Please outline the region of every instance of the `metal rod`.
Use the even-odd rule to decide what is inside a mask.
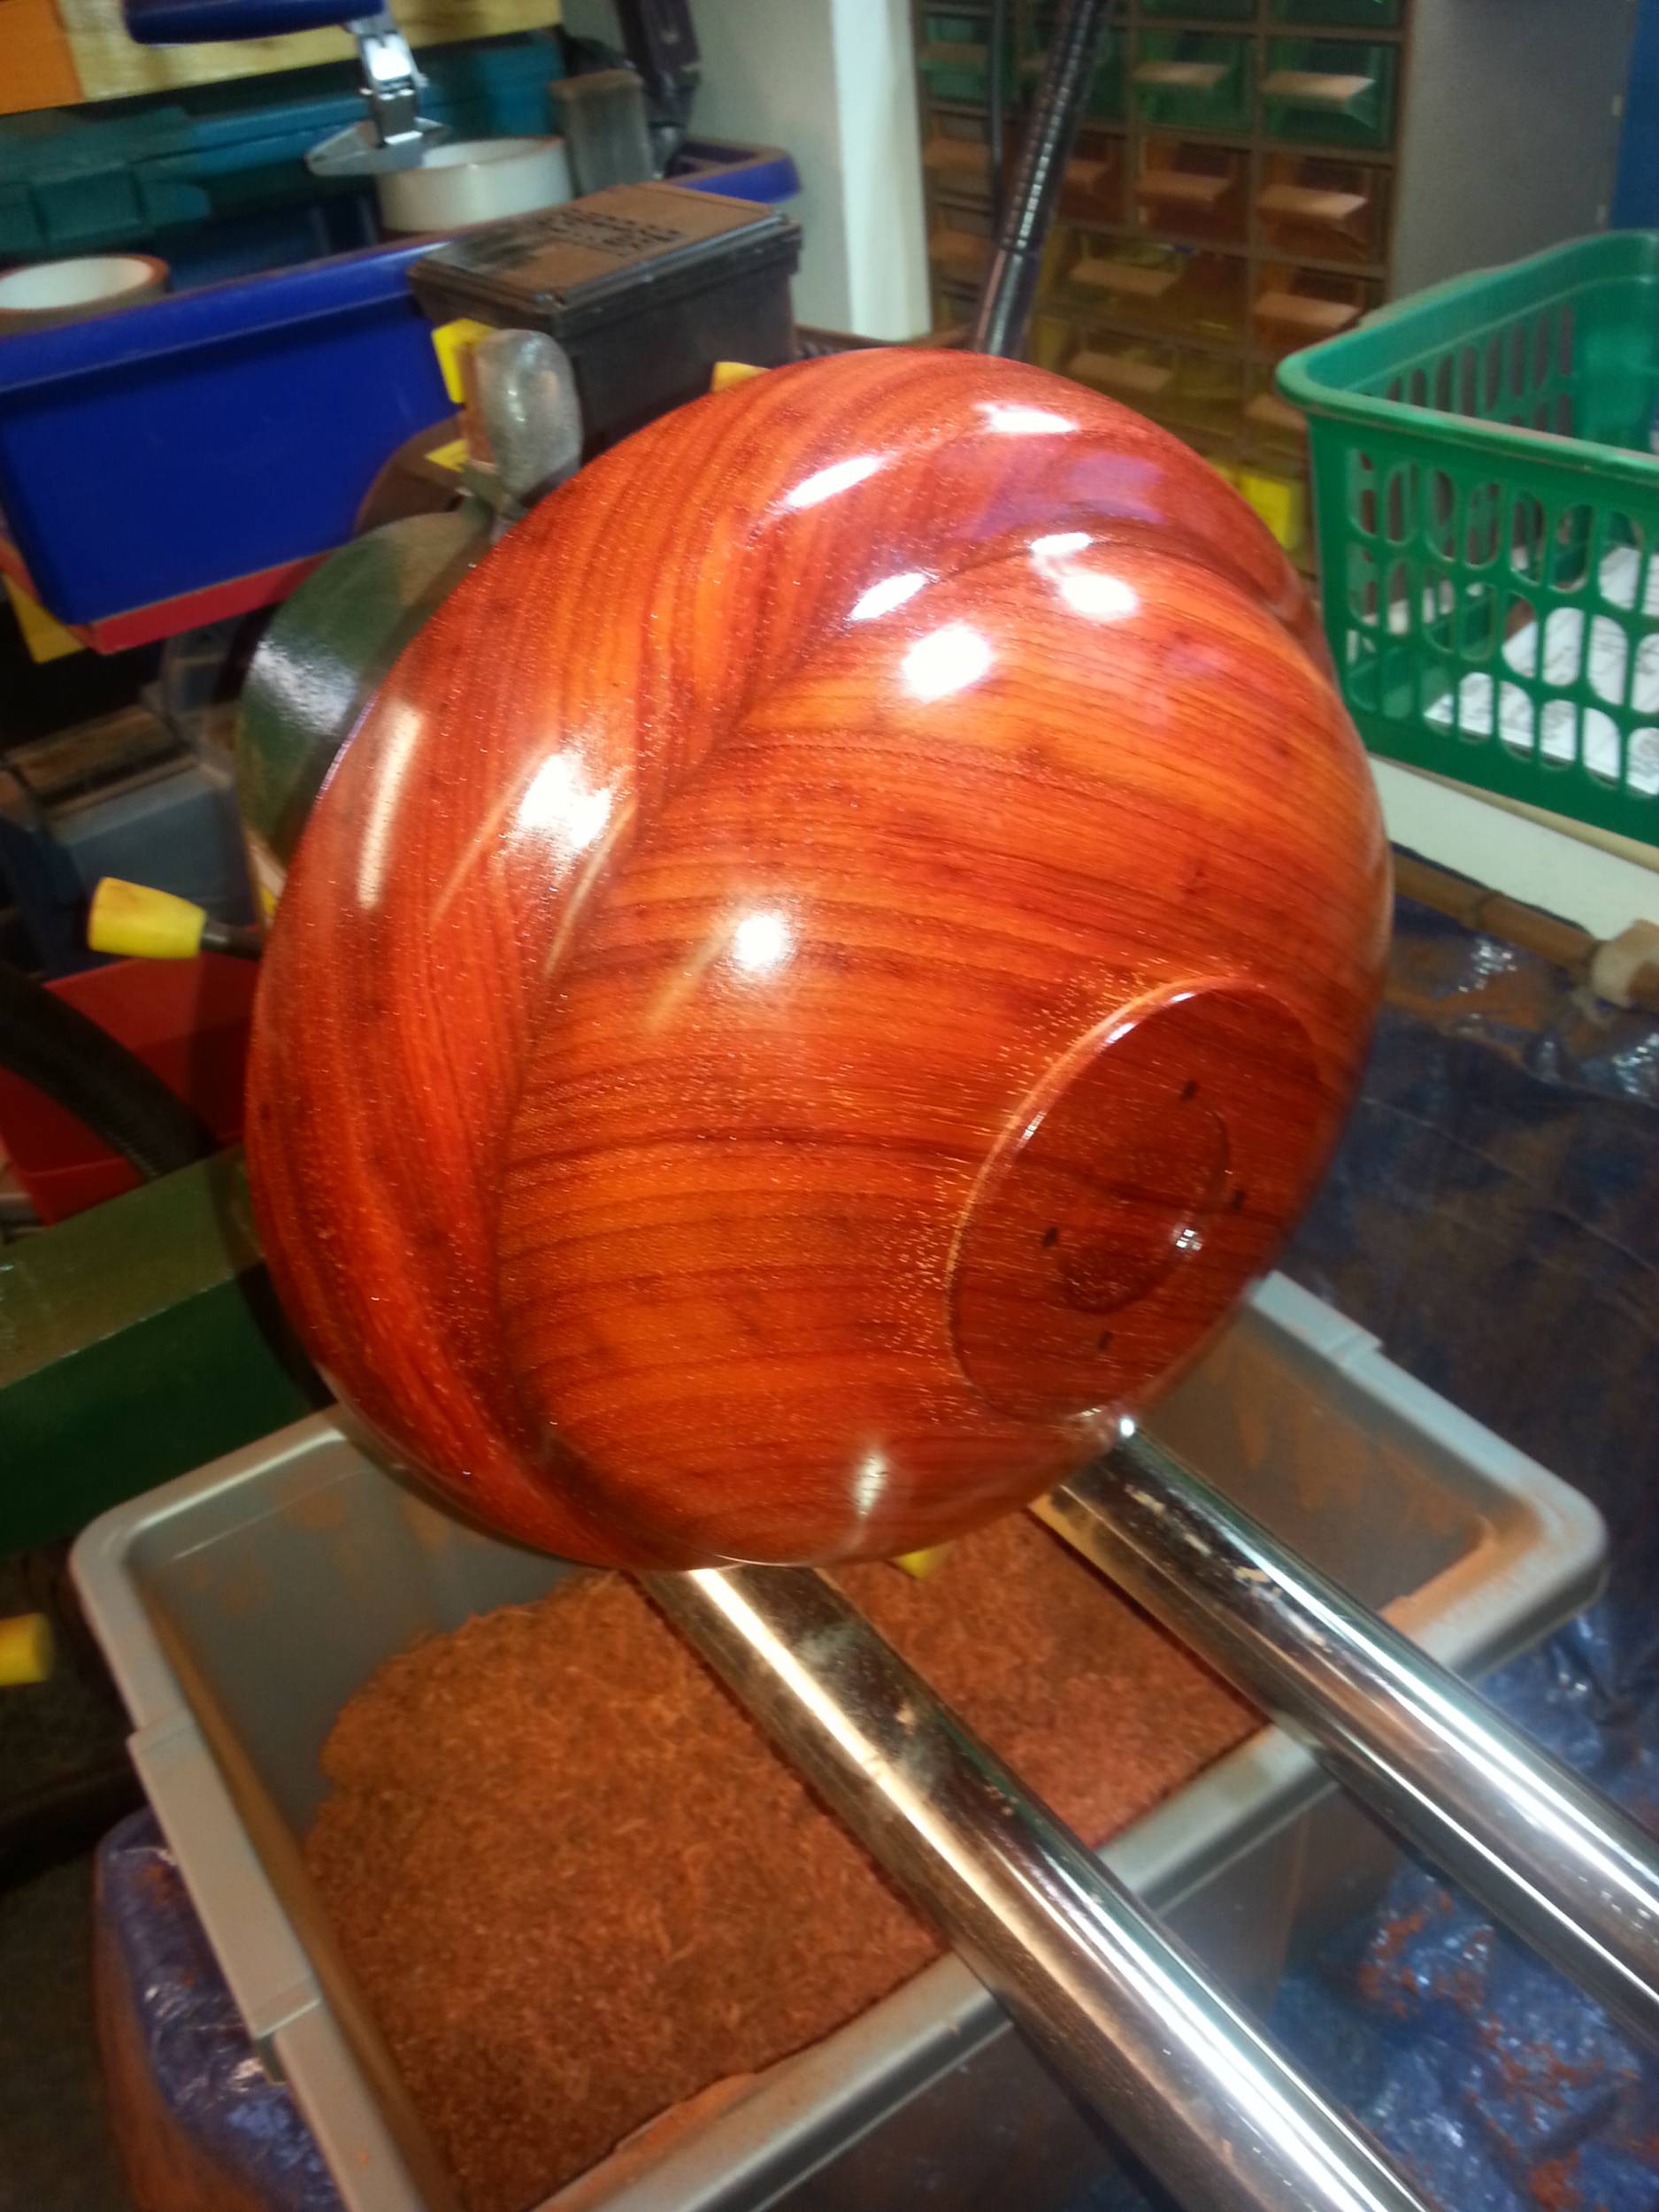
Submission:
[[[202,949],[257,962],[263,956],[264,941],[257,928],[220,922],[211,917],[204,921],[201,940]]]
[[[830,1583],[808,1569],[741,1568],[643,1578],[651,1595],[884,1866],[904,1886],[1061,2071],[1194,2212],[1409,2212],[1422,2204],[1359,2131],[1325,2103],[1108,1871],[970,1732]]]
[[[1106,0],[1064,0],[1048,49],[1042,79],[998,228],[996,249],[978,310],[970,344],[978,352],[1017,358],[1023,354],[1060,184],[1092,78],[1107,10]],[[1001,65],[999,56],[991,55],[993,71]]]
[[[1645,2043],[1659,2047],[1659,1848],[1611,1802],[1532,1744],[1474,1691],[1341,1590],[1143,1433],[1136,1432],[1035,1509],[1044,1520],[1313,1751],[1324,1766]]]

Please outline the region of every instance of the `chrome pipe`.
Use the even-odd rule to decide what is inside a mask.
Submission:
[[[1131,1432],[1101,1461],[1035,1508],[1042,1519],[1313,1752],[1325,1769],[1650,2047],[1659,2046],[1659,1846],[1615,1805],[1532,1743],[1474,1691],[1315,1569],[1142,1432]]]
[[[1059,189],[1093,74],[1107,12],[1106,0],[1065,0],[1053,30],[1042,78],[1005,204],[998,219],[996,246],[969,342],[972,350],[1016,359],[1023,356]],[[993,50],[989,65],[994,73],[1002,66],[1002,56]]]
[[[876,1857],[932,1918],[1048,2057],[1194,2212],[1422,2212],[1422,2204],[1364,2137],[1317,2095],[1085,1847],[1021,1786],[826,1579],[807,1569],[738,1568],[641,1578],[651,1596]]]

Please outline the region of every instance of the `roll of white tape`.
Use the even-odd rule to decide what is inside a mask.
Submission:
[[[515,137],[448,143],[429,152],[420,166],[382,174],[375,182],[384,228],[403,233],[442,232],[557,204],[572,197],[572,188],[564,142],[560,138]]]
[[[117,254],[59,259],[16,269],[0,277],[0,333],[12,333],[84,318],[151,297],[165,290],[170,278],[168,265],[154,257],[142,254]]]

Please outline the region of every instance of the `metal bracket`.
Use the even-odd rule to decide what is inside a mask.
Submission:
[[[326,177],[380,174],[418,166],[428,150],[449,138],[449,127],[419,115],[419,96],[427,83],[417,65],[410,45],[388,12],[350,20],[345,27],[356,40],[362,81],[360,90],[370,109],[366,119],[325,139],[305,155],[306,167],[314,174]]]

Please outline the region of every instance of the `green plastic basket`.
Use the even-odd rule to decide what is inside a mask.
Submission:
[[[1380,754],[1659,845],[1659,462],[1653,449],[1659,395],[1659,233],[1624,232],[1571,243],[1509,266],[1459,278],[1381,311],[1353,333],[1302,351],[1280,365],[1279,388],[1309,419],[1326,630],[1350,710],[1365,743]]]

